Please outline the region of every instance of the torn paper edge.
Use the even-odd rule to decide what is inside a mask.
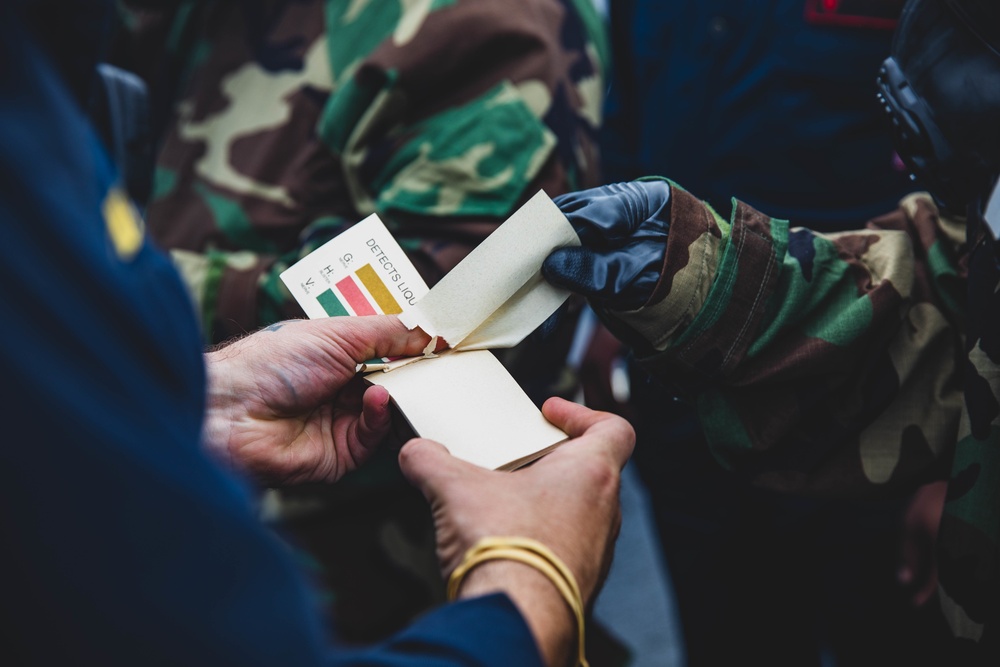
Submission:
[[[419,327],[429,334],[442,337],[458,350],[464,340],[499,310],[520,290],[538,276],[542,263],[551,251],[560,247],[579,245],[579,239],[569,222],[544,191],[539,191],[453,269],[418,302],[414,308],[399,315],[400,319],[409,329]],[[537,312],[528,320],[521,319],[517,307],[491,325],[504,333],[505,346],[511,346],[522,340],[562,304],[561,299],[539,321]]]

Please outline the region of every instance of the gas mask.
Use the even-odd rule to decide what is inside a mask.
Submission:
[[[928,189],[945,208],[962,214],[970,202],[987,198],[1000,170],[1000,3],[995,0],[910,0],[903,10],[894,40],[891,56],[884,61],[878,76],[878,97],[894,131],[897,151],[919,186]]]

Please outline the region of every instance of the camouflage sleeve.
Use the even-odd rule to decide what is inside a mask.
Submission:
[[[961,261],[965,228],[940,216],[929,196],[917,194],[904,198],[898,211],[869,222],[864,230],[822,235],[772,219],[735,200],[729,221],[688,193],[674,185],[670,232],[662,277],[648,305],[634,312],[603,314],[612,329],[635,345],[642,364],[663,380],[695,396],[707,439],[720,462],[762,484],[784,490],[832,494],[872,495],[900,486],[908,489],[932,476],[947,476],[946,456],[956,439],[961,408],[962,324],[960,310],[966,275]]]
[[[205,3],[205,9],[180,14],[197,28],[177,28],[172,33],[202,35],[187,41],[186,77],[160,155],[149,216],[151,232],[172,253],[194,292],[209,340],[221,340],[279,318],[301,314],[277,277],[288,264],[350,225],[375,212],[388,224],[430,284],[448,271],[525,200],[542,188],[552,195],[598,184],[597,141],[607,49],[603,26],[590,0],[441,0],[421,3],[316,2],[293,3],[259,25],[235,3]]]
[[[388,22],[384,5],[328,8],[328,32],[350,37],[330,46],[336,91],[326,106],[319,127],[322,140],[340,158],[349,195],[360,213],[377,212],[386,219],[406,248],[419,257],[418,267],[436,270],[435,281],[531,195],[543,188],[552,196],[599,181],[596,132],[600,124],[603,78],[608,59],[605,31],[589,0],[478,0],[470,2],[436,0],[417,18],[411,10]]]

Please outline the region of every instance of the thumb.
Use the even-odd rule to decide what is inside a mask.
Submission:
[[[586,247],[574,246],[556,249],[545,258],[542,267],[542,273],[544,278],[553,285],[589,296],[603,288],[603,271],[600,277],[594,275],[595,267],[595,257],[593,251]]]
[[[477,469],[474,465],[460,460],[451,455],[445,447],[439,443],[428,439],[416,438],[407,442],[399,452],[399,465],[407,479],[419,489],[428,500],[436,498],[442,488],[454,479],[471,474]]]

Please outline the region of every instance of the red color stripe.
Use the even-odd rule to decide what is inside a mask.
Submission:
[[[376,311],[368,301],[355,282],[352,277],[348,276],[336,283],[336,286],[347,302],[355,312],[355,314],[360,316],[367,315],[375,315]]]

